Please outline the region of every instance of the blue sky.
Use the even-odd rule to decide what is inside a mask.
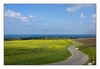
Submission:
[[[43,30],[48,30],[48,34],[96,34],[96,5],[94,4],[4,4],[4,34],[45,34],[45,31]]]

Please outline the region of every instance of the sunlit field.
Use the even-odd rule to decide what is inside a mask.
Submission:
[[[79,50],[88,55],[89,57],[89,59],[87,63],[86,64],[90,63],[90,62],[94,65],[96,65],[96,44],[94,43],[90,43],[92,44],[85,44],[81,46]]]
[[[56,62],[69,58],[71,55],[71,54],[68,49],[68,46],[74,45],[77,44],[77,43],[71,40],[67,39],[60,39],[58,40],[16,40],[8,41],[4,41],[4,64],[7,65],[38,65],[51,63]]]
[[[78,49],[81,51],[87,55],[88,55],[89,59],[86,64],[91,63],[93,64],[91,65],[96,65],[96,38],[92,38],[88,39],[78,39],[74,40],[82,43],[84,44],[76,47],[80,48]]]

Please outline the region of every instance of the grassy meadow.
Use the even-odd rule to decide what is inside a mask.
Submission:
[[[71,55],[71,54],[68,50],[68,46],[72,45],[77,44],[77,43],[71,40],[67,39],[60,39],[58,40],[46,40],[48,41],[44,40],[16,40],[8,41],[4,41],[4,65],[38,65],[45,64],[49,63],[56,62],[63,60],[70,57]]]
[[[89,56],[89,59],[87,63],[86,64],[90,62],[94,65],[96,65],[96,47],[94,47],[92,46],[96,44],[94,42],[91,46],[91,44],[85,44],[80,47],[79,47],[81,51]],[[94,61],[94,62],[93,63],[93,61]]]
[[[89,59],[87,62],[88,63],[84,63],[87,64],[91,62],[93,65],[96,65],[96,39],[94,38],[90,38],[92,39],[85,39],[75,40],[84,44],[81,45],[76,47],[80,48],[79,49],[79,50],[88,55]]]

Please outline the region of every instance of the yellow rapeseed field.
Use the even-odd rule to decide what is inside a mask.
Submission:
[[[55,62],[63,60],[71,56],[71,54],[68,50],[68,46],[75,44],[77,43],[73,41],[68,39],[64,40],[65,39],[60,39],[58,40],[18,40],[8,41],[4,41],[4,64],[7,65],[30,65],[45,64]]]

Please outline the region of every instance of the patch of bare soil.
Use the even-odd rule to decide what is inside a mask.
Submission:
[[[75,41],[86,44],[92,43],[96,43],[96,38],[83,38],[85,39],[79,38],[81,39],[72,39]]]

